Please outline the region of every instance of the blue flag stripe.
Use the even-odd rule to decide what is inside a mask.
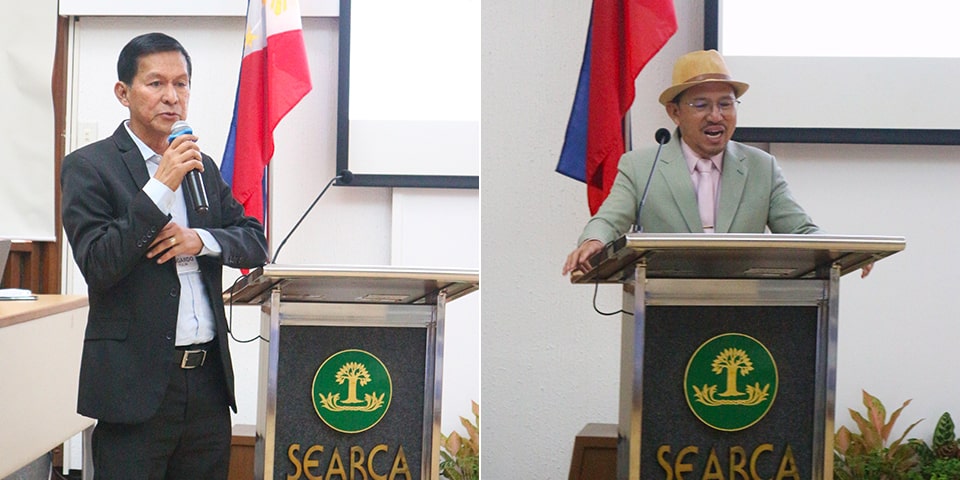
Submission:
[[[560,157],[555,171],[581,182],[586,182],[586,156],[588,132],[589,96],[592,23],[591,19],[591,26],[588,30],[585,50],[572,109],[568,124]]]

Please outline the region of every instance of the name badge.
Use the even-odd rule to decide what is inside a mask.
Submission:
[[[176,261],[178,274],[182,274],[196,272],[200,270],[196,257],[191,255],[192,256],[177,256]]]

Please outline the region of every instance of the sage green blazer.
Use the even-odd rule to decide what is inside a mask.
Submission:
[[[818,228],[793,197],[778,165],[773,156],[757,148],[731,141],[727,146],[723,159],[718,210],[715,221],[715,233],[763,233],[806,234],[820,232]],[[664,146],[650,186],[640,220],[644,233],[702,233],[703,229],[699,214],[695,190],[681,149],[679,132],[674,132],[673,138]],[[594,239],[607,243],[627,232],[636,220],[637,209],[656,153],[656,146],[626,153],[620,160],[618,173],[610,193],[596,214],[589,220],[578,242]]]

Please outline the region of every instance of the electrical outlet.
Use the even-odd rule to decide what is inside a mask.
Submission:
[[[94,142],[98,140],[97,129],[97,122],[80,122],[78,126],[77,145],[78,148]]]

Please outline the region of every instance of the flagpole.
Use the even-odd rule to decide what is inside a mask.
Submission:
[[[624,147],[624,153],[628,152],[632,150],[632,127],[631,116],[632,106],[626,112],[623,118],[622,125],[622,132]]]
[[[265,199],[265,204],[263,210],[264,219],[263,223],[266,234],[267,246],[267,250],[270,254],[271,261],[272,261],[274,252],[273,245],[273,236],[271,231],[272,223],[272,204],[274,187],[273,183],[274,181],[269,164],[264,166],[264,177],[267,188],[264,193]]]

